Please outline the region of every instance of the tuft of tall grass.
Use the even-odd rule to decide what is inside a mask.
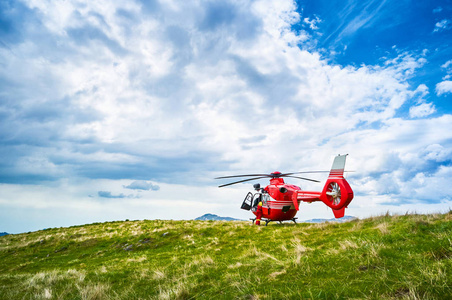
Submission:
[[[96,284],[82,285],[77,285],[80,297],[83,300],[97,300],[108,299],[112,298],[109,295],[110,285],[106,283],[94,283]]]

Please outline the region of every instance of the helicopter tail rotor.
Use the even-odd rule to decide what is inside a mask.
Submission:
[[[345,164],[346,156],[348,155],[338,155],[335,159],[332,166],[329,176],[322,192],[319,199],[332,209],[336,218],[344,217],[345,209],[352,200],[354,196],[353,191],[350,186],[346,180],[343,176]]]

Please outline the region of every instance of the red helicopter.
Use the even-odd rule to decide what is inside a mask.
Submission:
[[[295,178],[317,182],[321,181],[292,175],[296,174],[329,172],[327,171],[313,171],[288,173],[274,172],[270,174],[254,174],[227,176],[214,178],[219,179],[243,177],[254,177],[221,185],[218,187],[223,187],[239,183],[265,178],[270,178],[270,184],[264,188],[260,188],[260,184],[255,184],[254,187],[257,192],[254,194],[249,192],[243,202],[241,208],[245,210],[250,210],[257,216],[256,212],[258,203],[262,201],[262,220],[267,224],[272,221],[281,221],[291,220],[296,223],[295,216],[299,210],[299,205],[301,201],[311,203],[317,201],[321,201],[333,210],[335,218],[339,218],[343,217],[345,213],[345,209],[352,200],[354,196],[353,191],[348,183],[343,176],[345,167],[346,155],[338,155],[335,158],[322,192],[314,191],[302,191],[300,187],[285,183],[283,177]]]

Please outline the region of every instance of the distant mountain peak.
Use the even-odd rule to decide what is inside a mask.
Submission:
[[[229,217],[222,217],[214,214],[208,213],[199,217],[194,219],[194,220],[203,221],[211,220],[218,221],[239,221],[239,219],[237,219]]]
[[[352,216],[345,216],[341,218],[323,219],[313,219],[302,221],[299,222],[308,223],[315,223],[332,222],[336,222],[341,223],[354,220],[357,219],[356,217]]]
[[[0,236],[8,235],[8,233],[6,232],[0,232]]]

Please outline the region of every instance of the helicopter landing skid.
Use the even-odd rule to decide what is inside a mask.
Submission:
[[[260,220],[265,221],[265,226],[267,226],[269,222],[274,222],[274,220],[262,218],[262,219]],[[296,217],[292,218],[291,221],[292,221],[296,224],[297,224],[296,219],[299,219]],[[251,222],[252,220],[253,225],[255,224],[256,218],[250,218]],[[281,224],[282,224],[283,221],[277,221]]]

